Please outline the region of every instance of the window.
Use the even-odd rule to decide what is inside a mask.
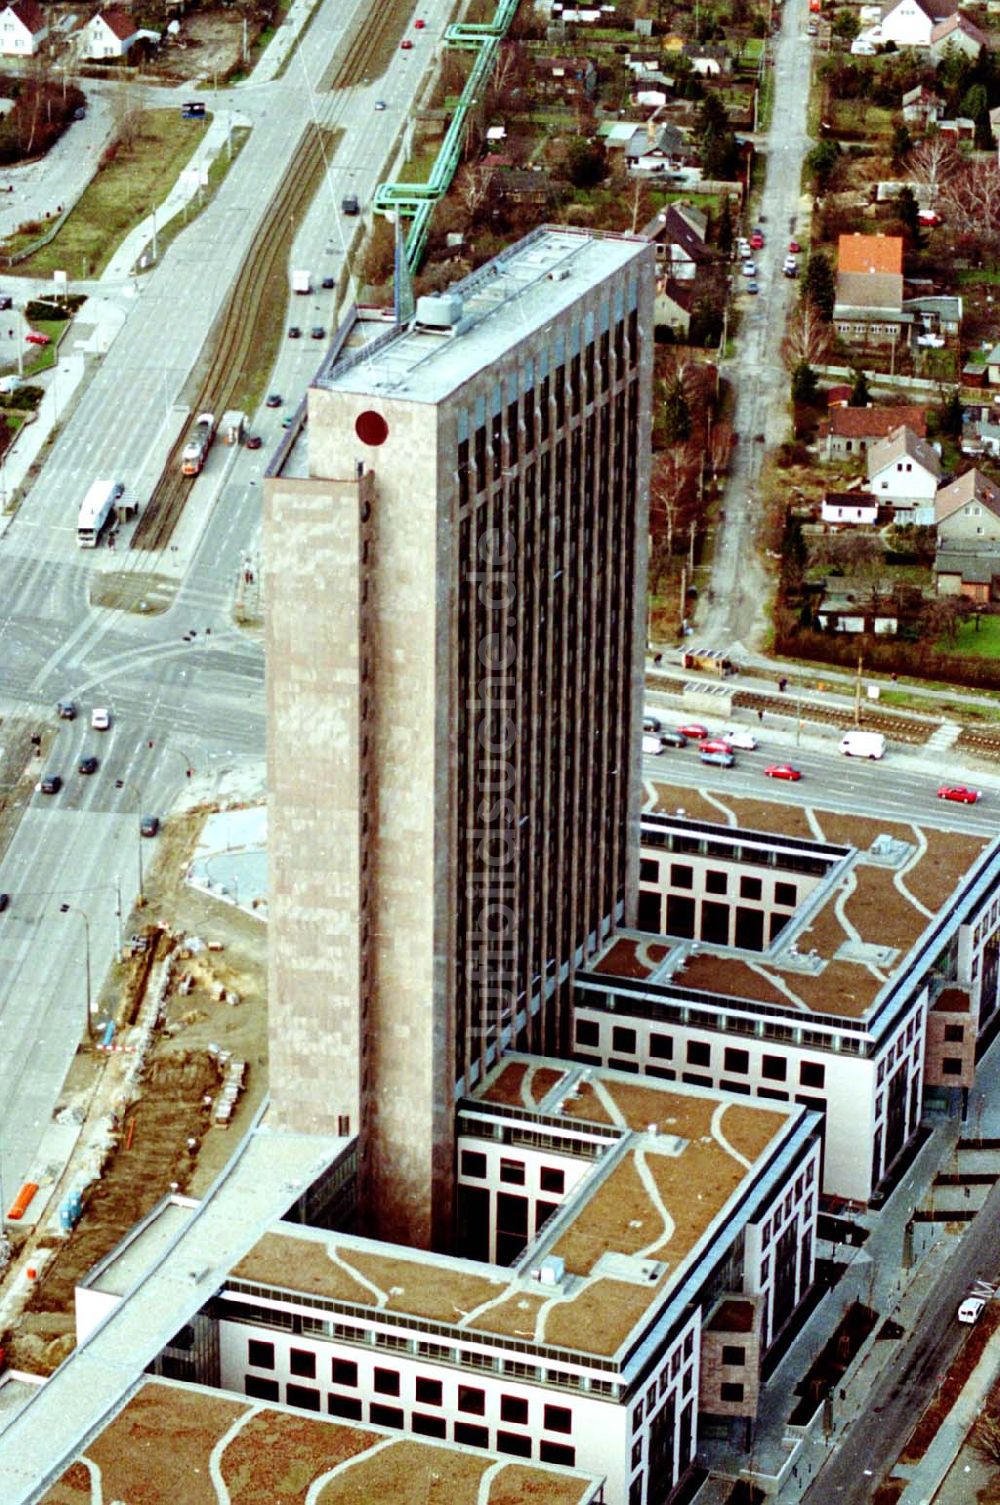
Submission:
[[[327,1410],[329,1414],[352,1420],[362,1420],[362,1403],[357,1397],[345,1397],[328,1393],[327,1400]]]
[[[441,1381],[419,1377],[415,1381],[415,1397],[418,1403],[424,1404],[439,1405],[443,1404],[443,1387]]]
[[[636,1033],[634,1029],[622,1026],[614,1026],[612,1034],[612,1048],[617,1052],[628,1054],[635,1054],[636,1048]]]
[[[760,900],[762,896],[762,879],[743,875],[740,879],[740,897],[755,900]]]
[[[488,1429],[483,1426],[459,1422],[454,1425],[454,1442],[469,1446],[487,1448],[489,1444],[489,1436]]]
[[[747,1050],[733,1047],[726,1047],[724,1054],[724,1070],[736,1073],[747,1073],[749,1069],[749,1054]]]
[[[485,1391],[479,1388],[460,1384],[458,1391],[458,1410],[465,1412],[481,1415],[485,1414]]]
[[[670,882],[672,887],[689,889],[693,888],[693,868],[685,864],[672,863],[670,869]]]
[[[687,1044],[687,1060],[689,1064],[708,1067],[711,1063],[711,1046],[706,1042],[690,1040]]]
[[[286,1403],[291,1406],[318,1412],[320,1408],[320,1395],[318,1390],[312,1387],[304,1386],[288,1383],[286,1387]]]
[[[395,1396],[400,1395],[400,1377],[398,1371],[377,1367],[374,1369],[373,1388],[376,1393]]]
[[[546,376],[541,383],[540,396],[541,438],[543,442],[549,438],[550,430],[550,378]]]
[[[289,1354],[289,1368],[291,1373],[300,1377],[311,1378],[316,1378],[316,1358],[315,1353],[292,1347]]]
[[[248,1346],[248,1363],[253,1367],[273,1369],[275,1364],[275,1350],[273,1342],[268,1342],[256,1339],[250,1339]]]
[[[502,1158],[500,1164],[500,1180],[507,1183],[523,1185],[525,1181],[525,1168],[523,1162]]]
[[[746,1352],[745,1347],[733,1345],[724,1345],[722,1349],[722,1364],[729,1366],[744,1366],[746,1359]]]
[[[692,1357],[694,1345],[694,1337],[692,1332],[688,1332],[685,1336],[683,1344],[683,1356],[685,1361]]]
[[[790,908],[794,907],[797,901],[797,888],[795,884],[786,882],[776,882],[774,893],[774,900],[777,905]]]
[[[705,874],[705,888],[707,892],[719,894],[727,894],[728,886],[728,875],[724,871],[714,870],[707,870]]]
[[[371,1403],[369,1419],[373,1424],[394,1428],[404,1428],[404,1414],[401,1408]]]
[[[576,1043],[591,1046],[598,1046],[600,1041],[600,1027],[598,1021],[577,1018],[575,1030]]]
[[[415,1434],[439,1438],[445,1438],[447,1434],[446,1420],[442,1417],[414,1412],[412,1418],[412,1429]]]
[[[501,1419],[508,1422],[527,1426],[529,1409],[527,1400],[509,1395],[501,1395],[501,1402],[500,1409]]]
[[[673,1059],[673,1041],[671,1037],[656,1033],[651,1033],[649,1041],[649,1053],[651,1057],[663,1059]]]
[[[247,1374],[244,1379],[244,1386],[245,1394],[258,1399],[279,1402],[280,1398],[280,1389],[278,1381],[262,1376]]]
[[[633,1443],[631,1458],[631,1466],[634,1469],[640,1466],[642,1461],[643,1443],[641,1437]]]
[[[640,881],[656,883],[659,878],[659,863],[658,859],[642,858],[640,861]]]
[[[570,1433],[572,1429],[572,1412],[568,1407],[546,1404],[544,1408],[544,1430],[562,1433]]]
[[[816,1088],[823,1088],[825,1084],[825,1065],[818,1063],[803,1061],[800,1065],[800,1083],[805,1086]]]
[[[483,1179],[487,1176],[487,1156],[481,1152],[463,1149],[460,1158],[460,1170],[462,1175],[472,1178]]]
[[[540,1170],[540,1187],[544,1192],[561,1193],[565,1190],[565,1172],[557,1168],[543,1165]]]
[[[333,1384],[355,1387],[358,1382],[358,1367],[356,1362],[340,1358],[333,1358],[331,1364],[331,1378]]]
[[[962,1072],[962,1062],[961,1058],[943,1058],[942,1063],[942,1070],[944,1074],[953,1075],[960,1075]]]
[[[485,426],[479,426],[476,431],[474,439],[474,457],[475,488],[478,493],[486,487],[486,431]]]
[[[565,367],[559,366],[554,375],[554,387],[556,403],[556,420],[557,428],[561,428],[565,425],[566,407],[566,378]]]
[[[576,1451],[573,1446],[541,1440],[539,1450],[540,1461],[574,1467],[576,1459]]]
[[[735,1382],[722,1382],[720,1389],[720,1397],[723,1402],[741,1402],[744,1397],[744,1384]]]
[[[532,1440],[530,1436],[500,1430],[497,1434],[496,1447],[497,1451],[521,1457],[530,1457],[532,1452]]]
[[[529,451],[535,447],[535,417],[534,394],[533,389],[523,395],[522,408],[525,431],[525,448]]]
[[[946,1025],[944,1029],[944,1041],[951,1043],[962,1043],[964,1036],[964,1025]]]
[[[761,1072],[763,1077],[770,1080],[785,1081],[787,1074],[787,1063],[784,1058],[765,1054],[762,1060]]]

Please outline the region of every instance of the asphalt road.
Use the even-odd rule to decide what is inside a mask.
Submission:
[[[781,358],[788,308],[799,284],[781,275],[792,226],[806,228],[800,220],[800,184],[802,163],[811,143],[805,133],[810,76],[806,0],[788,0],[782,9],[781,29],[773,45],[775,101],[772,119],[762,150],[768,159],[759,216],[766,239],[765,249],[755,254],[760,294],[752,298],[741,289],[746,280],[736,274],[742,319],[735,356],[722,367],[735,392],[733,427],[738,436],[725,498],[725,515],[715,539],[712,581],[713,601],[699,604],[698,625],[700,637],[726,647],[750,643],[767,595],[767,583],[754,546],[754,492],[765,450],[758,435],[772,448],[788,437],[788,375]]]
[[[880,1479],[894,1466],[939,1377],[945,1373],[971,1330],[956,1322],[956,1309],[976,1278],[996,1282],[1000,1275],[1000,1256],[995,1233],[1000,1207],[1000,1185],[995,1186],[928,1296],[918,1328],[901,1338],[897,1355],[873,1389],[864,1410],[840,1438],[827,1463],[802,1498],[810,1505],[825,1505],[832,1500],[847,1505],[868,1505]]]
[[[216,197],[137,286],[100,287],[103,296],[118,297],[128,319],[52,445],[41,474],[0,540],[0,717],[50,718],[56,736],[43,770],[61,773],[65,788],[55,797],[33,794],[0,870],[0,889],[11,894],[10,908],[0,918],[0,1183],[6,1189],[38,1170],[37,1151],[78,1041],[85,1011],[87,950],[95,998],[119,937],[118,893],[126,918],[139,889],[140,852],[151,861],[156,843],[139,843],[139,815],[167,815],[191,768],[207,788],[227,769],[264,766],[263,644],[233,627],[231,606],[242,562],[256,547],[260,527],[261,475],[283,415],[263,411],[252,419],[266,446],[257,453],[214,445],[204,473],[192,487],[178,544],[163,556],[77,549],[75,527],[79,503],[95,476],[120,477],[143,500],[139,481],[152,483],[184,418],[179,396],[306,121],[315,117],[345,132],[316,202],[297,230],[291,264],[337,276],[346,244],[338,209],[345,173],[366,204],[385,171],[447,17],[447,0],[428,0],[420,51],[394,53],[383,77],[347,91],[322,96],[314,91],[357,5],[325,0],[283,78],[227,95],[254,122],[250,138]],[[163,579],[177,593],[166,611],[146,616],[90,607],[93,572],[109,566]],[[300,400],[323,354],[320,342],[284,342],[269,385],[282,391],[286,409]],[[330,325],[332,309],[318,297],[294,321]],[[114,727],[104,735],[89,730],[90,708],[109,704]],[[55,722],[56,700],[76,698],[82,711],[76,722]],[[101,757],[101,769],[89,779],[74,771],[84,752]],[[0,761],[0,782],[12,778]]]

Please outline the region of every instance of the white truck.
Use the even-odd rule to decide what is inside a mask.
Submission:
[[[211,412],[203,412],[198,415],[182,454],[182,473],[186,476],[195,476],[199,474],[203,466],[206,455],[215,431],[215,418]]]
[[[839,745],[840,752],[847,756],[862,757],[874,760],[881,759],[885,751],[885,737],[882,733],[857,730],[851,730],[844,735]]]
[[[291,274],[292,284],[292,291],[296,294],[308,295],[312,290],[310,272],[306,269],[293,269]]]
[[[239,445],[245,436],[247,425],[247,415],[239,410],[229,410],[223,414],[220,427],[224,443],[228,446]]]
[[[118,482],[107,479],[98,479],[91,484],[80,507],[77,528],[77,541],[79,546],[85,548],[95,548],[102,530],[111,514],[122,488]]]

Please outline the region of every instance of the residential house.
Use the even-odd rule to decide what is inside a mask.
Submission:
[[[152,33],[142,33],[136,23],[128,12],[116,8],[100,12],[93,16],[82,29],[80,47],[82,57],[95,60],[125,57],[130,49],[139,39],[141,35],[156,35]]]
[[[816,620],[822,630],[849,634],[870,633],[877,635],[896,635],[899,621],[897,612],[889,605],[877,608],[872,604],[870,588],[862,581],[855,582],[845,578],[832,578],[825,582],[824,593],[817,609]]]
[[[975,59],[989,43],[986,35],[962,13],[956,12],[938,22],[932,29],[929,48],[932,59],[938,63],[950,51]]]
[[[880,43],[894,42],[897,47],[930,47],[935,25],[954,15],[958,9],[957,0],[885,0],[878,29]]]
[[[924,408],[914,405],[887,407],[845,407],[831,410],[821,438],[825,440],[822,456],[825,460],[842,460],[865,454],[869,447],[904,425],[920,439],[926,437],[926,414]]]
[[[533,59],[534,91],[539,97],[567,101],[577,101],[594,97],[597,91],[597,71],[591,59],[585,57],[543,55]]]
[[[885,438],[872,444],[867,452],[867,472],[869,489],[881,502],[890,504],[897,514],[907,514],[902,520],[917,523],[934,523],[934,502],[942,474],[939,457],[930,443],[902,424]]]
[[[987,540],[967,543],[959,548],[938,548],[933,568],[937,593],[942,596],[962,596],[982,606],[1000,601],[1000,545]]]
[[[717,77],[732,72],[733,62],[730,52],[724,45],[698,42],[688,42],[683,49],[683,54],[690,62],[695,73],[703,77]]]
[[[907,339],[909,329],[915,321],[914,313],[903,310],[903,239],[895,236],[853,234],[839,236],[836,293],[833,322],[838,334],[852,343],[893,344]]]
[[[969,117],[957,116],[949,119],[941,118],[936,125],[940,135],[957,145],[961,142],[973,142],[975,137],[975,121]]]
[[[7,56],[32,56],[37,53],[48,34],[48,30],[43,12],[35,0],[18,0],[17,4],[9,5],[0,13],[0,53]]]
[[[903,121],[909,124],[916,124],[926,127],[937,122],[944,115],[944,101],[935,91],[923,83],[903,93],[901,101]]]
[[[643,239],[655,245],[658,264],[671,278],[687,282],[694,281],[699,268],[713,260],[713,254],[706,244],[707,221],[704,215],[688,206],[673,204],[658,213],[639,233]]]
[[[669,330],[675,340],[686,341],[689,335],[691,311],[694,299],[694,287],[692,283],[679,281],[671,277],[657,277],[654,304],[654,326],[657,330],[664,328]]]
[[[631,171],[646,173],[662,172],[689,166],[694,160],[697,153],[681,130],[670,122],[655,125],[651,123],[636,130],[625,147],[625,161]]]
[[[874,526],[878,520],[879,502],[871,493],[859,491],[827,493],[823,499],[821,509],[821,520],[826,524],[845,526],[869,525]]]
[[[939,547],[959,547],[976,540],[1000,541],[1000,488],[986,477],[982,472],[974,468],[939,489],[935,498],[935,518]]]
[[[903,300],[903,312],[914,314],[916,321],[911,328],[919,344],[919,336],[924,333],[931,333],[954,337],[960,334],[963,314],[963,299],[957,295],[941,295],[932,293]]]
[[[1000,342],[991,349],[986,358],[987,378],[990,385],[1000,385]]]

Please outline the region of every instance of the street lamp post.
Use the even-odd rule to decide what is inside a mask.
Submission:
[[[84,926],[85,948],[85,992],[87,1036],[89,1042],[93,1043],[93,1032],[91,990],[90,943],[89,926],[89,919],[85,911],[80,908],[65,902],[60,905],[60,913],[74,913],[82,919]]]

